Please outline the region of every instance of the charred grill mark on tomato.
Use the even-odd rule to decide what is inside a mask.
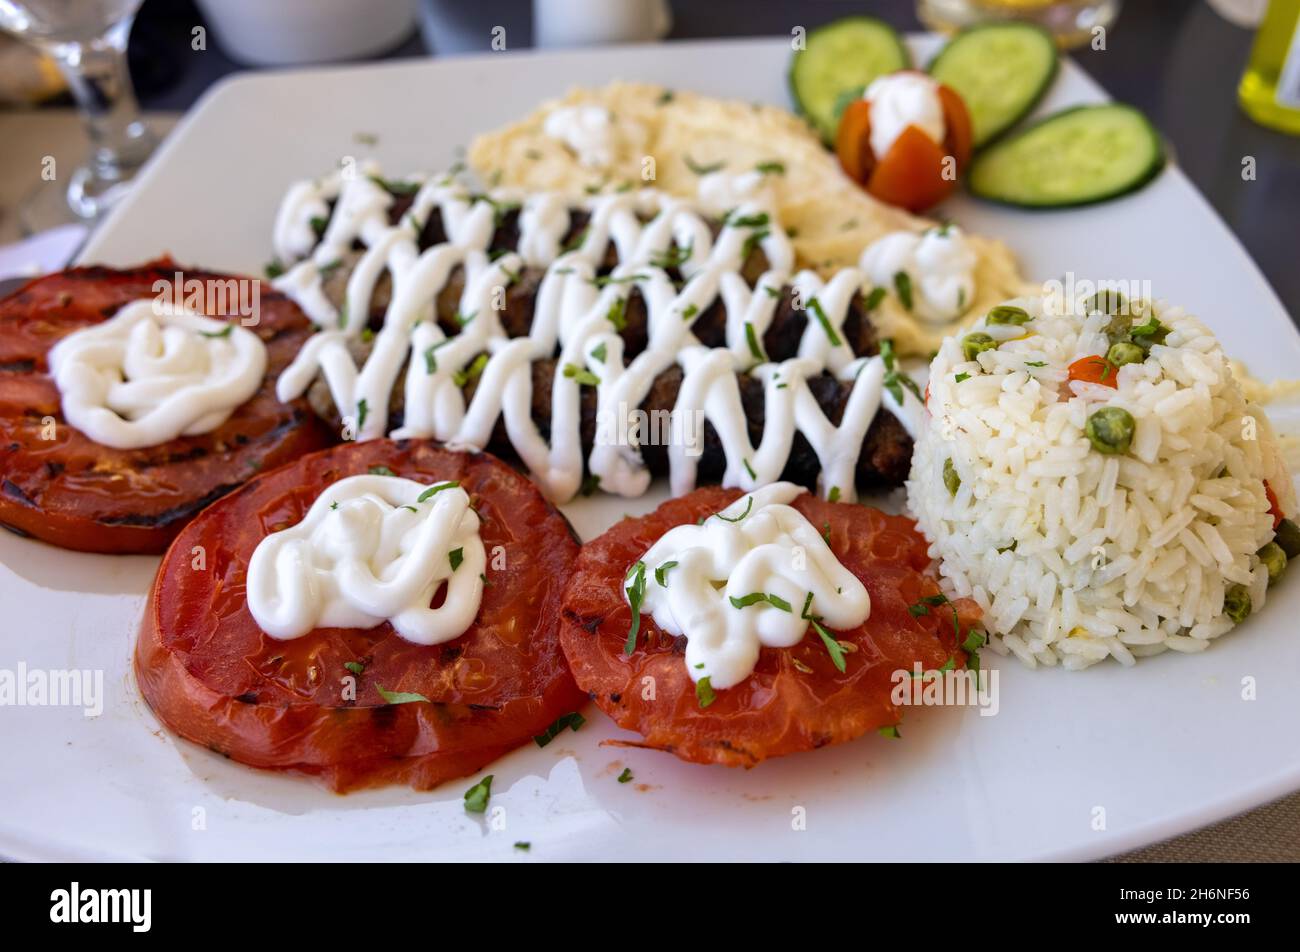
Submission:
[[[179,522],[187,521],[210,504],[239,486],[239,482],[218,486],[202,497],[161,512],[142,514],[129,513],[121,516],[100,518],[99,523],[105,526],[134,526],[154,528],[164,528]]]
[[[268,346],[268,374],[260,390],[215,431],[137,450],[118,450],[98,445],[63,421],[58,390],[48,373],[47,351],[66,334],[109,318],[126,302],[156,297],[154,283],[197,280],[204,283],[238,280],[232,276],[183,269],[167,258],[123,271],[97,266],[75,269],[32,281],[0,304],[0,445],[7,445],[6,476],[16,490],[0,494],[0,518],[31,535],[68,548],[105,552],[161,552],[183,522],[200,508],[254,475],[260,467],[267,469],[338,440],[302,401],[282,405],[274,395],[274,381],[314,329],[292,301],[263,282],[259,288],[259,321],[253,328]],[[212,316],[240,319],[230,311]]]

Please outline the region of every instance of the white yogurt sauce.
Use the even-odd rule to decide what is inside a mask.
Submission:
[[[463,448],[485,448],[499,417],[521,459],[550,500],[565,501],[579,492],[584,474],[579,387],[597,381],[598,439],[585,462],[606,492],[635,497],[645,491],[652,478],[632,440],[637,412],[658,374],[677,363],[686,371],[672,420],[696,433],[707,419],[723,438],[727,466],[723,484],[748,490],[780,478],[797,430],[810,439],[822,465],[822,491],[855,499],[853,474],[866,430],[882,402],[913,434],[923,406],[908,393],[900,406],[882,386],[884,370],[880,357],[856,359],[840,333],[853,296],[871,287],[860,270],[849,268],[824,281],[811,270],[793,274],[794,250],[775,216],[767,190],[736,182],[732,193],[750,196],[734,208],[716,239],[696,206],[652,189],[599,195],[576,201],[551,193],[522,194],[498,189],[485,199],[448,177],[406,179],[421,183],[410,210],[396,227],[386,221],[391,199],[367,175],[345,180],[337,176],[292,187],[276,222],[276,248],[286,262],[302,256],[296,241],[302,216],[312,216],[329,199],[337,205],[321,243],[275,282],[321,327],[277,381],[277,395],[286,402],[299,396],[322,374],[342,417],[355,423],[357,439],[379,438],[387,432],[389,398],[408,355],[403,424],[391,437],[431,437]],[[775,315],[780,289],[789,283],[818,305],[801,338],[797,358],[778,365],[756,360],[748,339],[762,340]],[[524,265],[544,268],[528,336],[507,339],[492,301]],[[392,297],[369,357],[358,369],[347,343],[360,335],[376,283],[385,270],[392,278]],[[837,428],[824,416],[805,380],[825,370],[854,383],[848,411]],[[627,363],[616,321],[632,288],[639,290],[648,310],[648,345]],[[474,317],[449,338],[432,318],[434,301],[456,266],[463,264],[466,278],[458,313]],[[766,423],[759,447],[750,444],[739,394],[738,375],[749,371],[766,380]],[[552,384],[549,444],[531,418],[532,361],[557,356],[559,369]],[[366,248],[348,280],[344,315],[335,310],[322,291],[321,269],[338,260],[356,240]],[[726,347],[708,350],[692,332],[693,320],[720,298],[727,310]],[[500,208],[520,204],[518,249],[490,261],[487,252]],[[679,494],[694,487],[697,456],[679,439],[670,446],[672,489]],[[740,274],[747,245],[761,246],[772,268],[751,287]],[[436,209],[449,240],[420,252],[415,238]],[[489,356],[469,406],[457,380],[481,353]],[[561,250],[575,208],[590,214],[579,247]],[[612,244],[620,261],[609,279],[596,280],[597,269]],[[661,265],[666,254],[676,255],[685,284],[679,290]],[[720,180],[708,186],[717,195],[728,188]]]
[[[546,117],[543,128],[545,134],[560,141],[573,152],[581,164],[590,168],[601,169],[609,167],[614,162],[617,139],[615,123],[609,111],[598,105],[582,105],[559,108]]]
[[[65,420],[97,443],[119,449],[137,449],[211,431],[226,421],[233,410],[253,396],[261,385],[266,366],[266,349],[257,335],[238,324],[214,319],[151,298],[124,305],[110,320],[72,332],[49,351],[49,369],[59,391]]]
[[[870,145],[877,159],[882,159],[908,126],[915,126],[934,142],[942,144],[946,134],[946,123],[936,81],[927,75],[912,71],[903,71],[882,76],[873,81],[864,92],[863,98],[870,102]]]
[[[933,323],[947,323],[959,317],[974,299],[975,286],[974,273],[978,259],[961,230],[956,225],[946,225],[921,232],[899,231],[885,235],[864,249],[859,262],[860,267],[874,284],[897,295],[896,276],[901,272],[909,276],[912,293],[912,313],[922,320]]]
[[[753,671],[762,647],[791,647],[801,642],[815,617],[829,630],[853,629],[868,620],[871,599],[861,581],[839,562],[817,529],[800,512],[789,505],[804,489],[791,483],[775,483],[747,494],[701,525],[687,524],[670,529],[644,554],[645,582],[641,611],[652,616],[662,631],[687,638],[685,660],[690,677],[697,682],[708,676],[713,689],[731,688],[745,680]],[[753,602],[738,608],[732,600]],[[754,602],[755,592],[766,597]]]
[[[317,628],[371,628],[388,620],[403,639],[421,645],[439,644],[457,638],[475,621],[481,601],[486,560],[477,516],[465,491],[451,482],[427,486],[407,478],[380,475],[359,475],[338,480],[319,495],[300,524],[268,535],[255,548],[247,572],[247,604],[255,620],[269,636],[282,640],[298,638]],[[442,584],[446,584],[445,600],[436,608],[429,607]]]

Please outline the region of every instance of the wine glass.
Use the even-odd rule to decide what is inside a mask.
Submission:
[[[132,23],[141,0],[0,0],[0,28],[34,45],[53,59],[67,81],[84,121],[91,146],[87,162],[73,172],[65,189],[46,181],[19,208],[20,223],[28,234],[71,222],[91,223],[122,198],[133,175],[153,150],[156,140],[141,119],[127,69],[125,53]]]

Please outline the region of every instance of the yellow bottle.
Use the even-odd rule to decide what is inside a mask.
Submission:
[[[1300,134],[1300,14],[1300,0],[1270,0],[1269,6],[1256,36],[1246,70],[1239,85],[1239,99],[1244,111],[1259,123],[1293,134]]]

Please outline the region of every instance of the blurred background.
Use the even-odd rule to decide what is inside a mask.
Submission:
[[[0,278],[31,258],[51,267],[66,261],[85,233],[83,225],[51,233],[51,226],[79,221],[91,227],[159,141],[213,84],[236,71],[319,63],[462,55],[491,50],[495,27],[505,27],[510,51],[536,46],[557,47],[636,39],[673,41],[734,36],[788,35],[793,22],[812,27],[846,15],[868,12],[903,30],[953,26],[993,14],[1039,18],[1067,43],[1085,41],[1069,54],[1113,96],[1142,108],[1168,139],[1175,159],[1239,236],[1293,314],[1300,313],[1300,268],[1296,268],[1296,210],[1300,208],[1300,137],[1251,121],[1238,95],[1267,0],[805,0],[792,4],[763,0],[495,0],[491,3],[439,0],[101,0],[0,0],[0,82]],[[43,187],[51,158],[66,168],[80,166],[69,196],[67,176],[59,176],[60,187]],[[1300,0],[1271,0],[1288,33],[1281,41],[1284,54]],[[1106,53],[1099,56],[1087,43],[1091,24],[1108,25]],[[1259,187],[1244,187],[1241,163],[1253,156]],[[35,232],[38,243],[14,254],[13,242]],[[129,93],[133,86],[144,120],[140,121]]]

